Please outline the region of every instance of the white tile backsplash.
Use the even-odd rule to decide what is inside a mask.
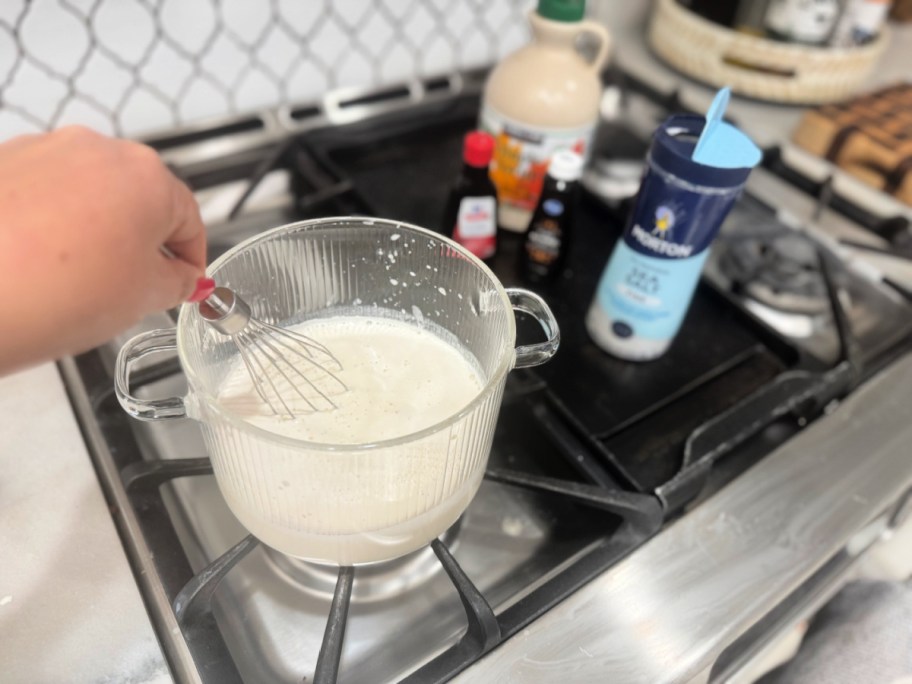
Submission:
[[[130,70],[122,66],[100,51],[93,51],[74,81],[75,89],[89,97],[101,106],[104,110],[111,111],[116,110],[127,95],[133,81],[133,76]],[[104,89],[96,86],[101,83],[105,84]]]
[[[107,133],[134,136],[169,130],[201,119],[231,115],[282,104],[314,102],[327,90],[342,87],[369,87],[490,64],[528,40],[525,16],[531,0],[125,0],[0,0],[0,138],[79,122]]]
[[[90,27],[98,47],[106,50],[127,64],[135,66],[141,65],[156,43],[156,25],[154,13],[146,6],[138,0],[106,0],[99,5],[99,9],[90,19]],[[22,41],[28,50],[32,44]],[[87,27],[82,27],[81,31],[86,31]]]
[[[19,36],[22,43],[31,47],[31,56],[56,72],[65,73],[80,61],[89,51],[91,46],[89,32],[76,13],[62,11],[51,3],[36,3],[26,14],[19,30]],[[109,25],[107,14],[98,16],[99,27]],[[44,36],[54,36],[54,41],[46,40]],[[112,21],[117,21],[118,17],[111,17]]]
[[[189,54],[200,55],[205,53],[205,47],[218,32],[218,13],[217,6],[209,0],[163,0],[157,14],[158,22],[163,32],[178,46]]]

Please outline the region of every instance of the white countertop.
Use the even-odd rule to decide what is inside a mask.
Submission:
[[[0,379],[0,585],[0,678],[6,684],[45,682],[159,684],[172,681],[109,512],[55,364],[48,364]]]

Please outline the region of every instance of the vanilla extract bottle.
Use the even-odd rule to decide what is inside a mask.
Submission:
[[[530,222],[521,256],[523,277],[533,283],[543,283],[554,279],[562,270],[569,246],[578,192],[578,182],[582,172],[583,162],[582,156],[570,150],[558,150],[551,158],[542,192]]]

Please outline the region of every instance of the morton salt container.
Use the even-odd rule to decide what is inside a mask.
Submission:
[[[607,352],[627,360],[643,361],[657,358],[667,350],[678,331],[689,306],[711,243],[742,189],[753,166],[759,162],[760,152],[744,134],[729,124],[714,122],[716,144],[708,146],[708,153],[698,156],[704,163],[693,160],[697,140],[703,130],[705,120],[702,116],[678,115],[668,119],[656,131],[647,158],[647,169],[627,226],[604,271],[586,319],[587,328],[592,339]]]

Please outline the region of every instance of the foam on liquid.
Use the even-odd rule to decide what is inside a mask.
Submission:
[[[449,430],[435,432],[407,446],[352,453],[312,450],[302,443],[299,457],[289,458],[266,444],[257,454],[237,455],[243,466],[226,464],[221,470],[229,474],[247,465],[254,475],[244,478],[218,477],[224,496],[241,522],[261,540],[287,554],[311,560],[341,564],[364,563],[396,557],[424,545],[454,523],[479,486],[484,469],[467,463],[478,458],[477,449],[459,441]],[[350,389],[334,398],[338,408],[331,411],[304,413],[293,420],[275,416],[255,391],[246,367],[239,360],[220,386],[219,402],[249,422],[269,431],[309,442],[342,445],[371,443],[408,435],[428,428],[465,408],[484,387],[483,375],[467,354],[430,331],[398,319],[361,316],[344,316],[309,321],[292,329],[320,342],[332,351],[344,369],[338,375]],[[391,464],[378,475],[366,458]],[[467,472],[464,481],[452,480],[453,473]],[[450,491],[441,491],[444,482],[451,482]]]
[[[247,367],[238,362],[220,386],[219,402],[249,422],[273,432],[307,441],[341,445],[377,442],[414,433],[446,419],[466,406],[483,388],[484,383],[479,371],[465,354],[433,333],[401,320],[362,316],[341,316],[305,322],[289,329],[314,339],[332,351],[344,370],[336,374],[348,387],[348,392],[332,398],[339,408],[314,413],[293,391],[283,391],[282,396],[300,416],[293,420],[276,416],[255,391]],[[283,357],[313,376],[313,369],[308,362],[287,353]]]

